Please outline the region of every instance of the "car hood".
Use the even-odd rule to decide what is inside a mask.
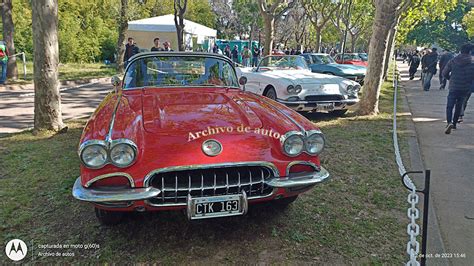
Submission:
[[[272,71],[256,72],[262,75],[270,78],[281,79],[285,79],[291,82],[296,85],[299,84],[303,85],[308,84],[323,84],[334,83],[339,84],[342,80],[342,78],[335,76],[317,73],[312,72],[307,70],[270,70]]]
[[[354,65],[347,65],[343,64],[332,63],[326,65],[333,67],[338,68],[345,72],[347,71],[348,72],[365,73],[366,72],[366,68],[362,66]]]
[[[146,132],[153,133],[176,134],[189,134],[189,132],[198,132],[204,130],[208,127],[218,128],[231,128],[235,131],[240,127],[259,128],[270,126],[279,132],[284,132],[298,129],[294,123],[283,115],[275,111],[275,107],[267,104],[258,97],[248,93],[232,89],[204,89],[200,88],[194,89],[187,88],[185,89],[148,89],[144,90],[142,98],[143,125]],[[276,125],[274,121],[280,121]]]

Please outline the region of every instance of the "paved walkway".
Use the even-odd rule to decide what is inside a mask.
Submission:
[[[447,136],[444,132],[446,121],[445,115],[447,90],[439,90],[439,81],[437,77],[433,78],[431,90],[427,92],[422,90],[419,75],[411,82],[408,77],[408,67],[406,63],[397,62],[402,79],[401,86],[404,87],[417,134],[422,158],[425,168],[432,170],[431,189],[431,198],[441,237],[444,254],[438,254],[441,247],[434,247],[436,241],[431,241],[432,237],[428,238],[428,253],[441,258],[429,260],[434,264],[474,265],[474,134],[474,100],[470,101],[465,114],[464,123],[458,125],[458,129]],[[436,234],[435,229],[428,234]]]
[[[0,91],[0,136],[5,133],[17,132],[29,128],[33,127],[34,120],[34,92],[31,88],[26,90],[6,91]],[[62,105],[63,119],[68,119],[81,117],[90,115],[95,109],[112,87],[108,78],[107,81],[102,80],[98,82],[71,87],[62,85],[61,89]]]

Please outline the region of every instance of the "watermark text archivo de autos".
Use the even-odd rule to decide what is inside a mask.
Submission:
[[[218,134],[229,133],[235,133],[233,132],[242,133],[251,133],[263,135],[277,139],[279,139],[283,136],[281,134],[271,129],[256,128],[252,128],[248,126],[241,125],[235,128],[231,126],[221,126],[211,127],[209,126],[205,129],[200,131],[192,132],[188,132],[188,142],[194,140],[198,139],[202,137],[205,137]]]

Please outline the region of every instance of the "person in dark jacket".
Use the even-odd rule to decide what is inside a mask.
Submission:
[[[466,108],[469,100],[471,96],[474,92],[474,80],[471,86],[471,90],[470,93],[468,93],[464,100],[462,109],[461,110],[460,116],[458,120],[458,123],[462,123],[465,111]],[[472,46],[471,49],[471,55],[473,62],[474,60],[474,46]]]
[[[431,52],[430,52],[422,58],[421,65],[422,63],[422,69],[423,73],[424,73],[422,82],[424,91],[429,91],[431,84],[432,77],[436,74],[437,70],[436,66],[438,61],[438,56],[437,49],[433,48]]]
[[[458,121],[467,94],[470,93],[472,84],[474,81],[474,63],[470,54],[473,47],[469,44],[464,44],[461,48],[460,54],[447,63],[442,75],[448,80],[450,80],[449,85],[449,93],[447,99],[446,115],[447,117],[447,125],[445,131],[446,134],[450,134],[452,129],[456,129],[456,125]],[[453,116],[453,108],[455,108],[454,117]]]
[[[163,51],[163,49],[160,45],[160,40],[157,36],[157,38],[154,38],[154,44],[153,48],[152,46],[150,50],[153,51]]]
[[[231,53],[232,54],[232,58],[233,62],[238,63],[239,63],[239,52],[238,47],[239,46],[235,45]]]
[[[136,46],[133,38],[131,37],[128,38],[128,44],[127,42],[125,51],[124,60],[124,65],[125,67],[128,65],[129,61],[130,58],[134,55],[139,53],[139,49],[138,46]]]
[[[445,88],[447,80],[445,79],[443,75],[443,71],[448,62],[455,56],[447,49],[446,49],[444,54],[440,57],[439,66],[440,73],[439,71],[440,90],[446,89]]]
[[[413,80],[418,68],[420,64],[420,59],[418,51],[416,51],[411,57],[409,63],[409,74],[410,80]]]

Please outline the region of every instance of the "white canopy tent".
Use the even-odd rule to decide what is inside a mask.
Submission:
[[[176,29],[174,21],[174,15],[170,14],[166,15],[138,20],[128,22],[127,37],[133,37],[139,47],[148,49],[153,46],[153,39],[159,36],[161,44],[165,41],[171,42],[172,49],[177,50],[177,40]],[[217,35],[217,31],[213,29],[186,19],[184,21],[185,26],[184,29],[184,38],[186,45],[192,47],[192,38],[195,37],[198,44],[202,44],[207,39],[215,39]]]

